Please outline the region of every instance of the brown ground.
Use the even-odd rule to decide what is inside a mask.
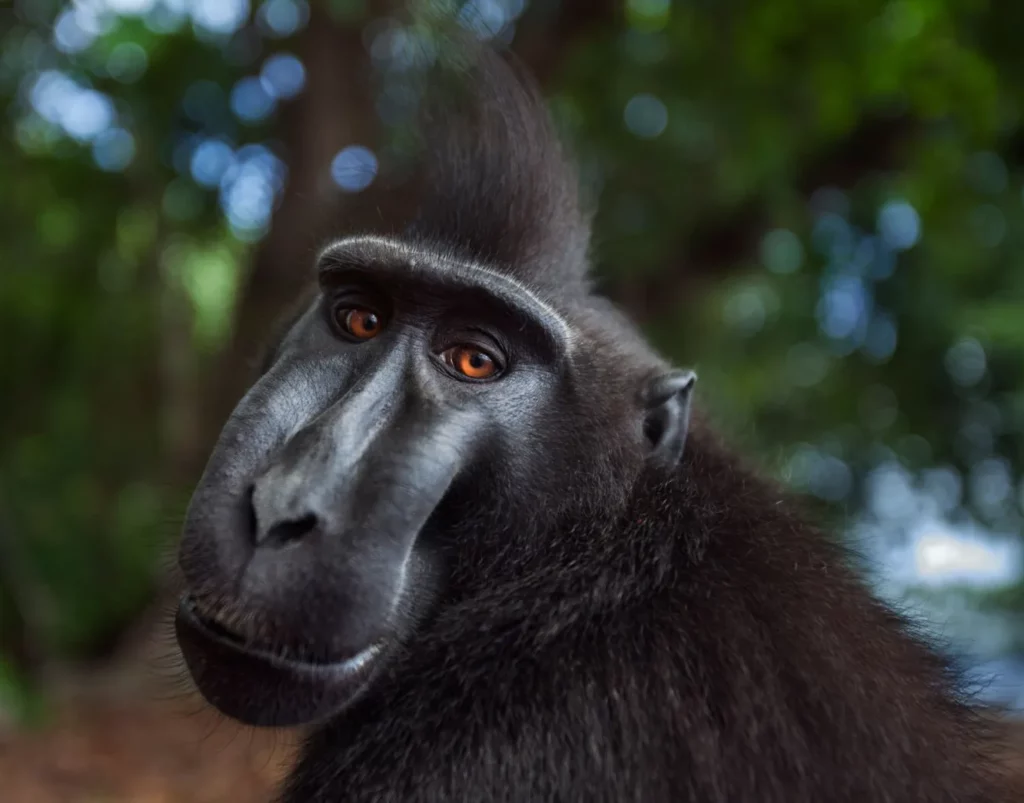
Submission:
[[[291,762],[298,734],[241,728],[213,712],[196,697],[182,691],[166,675],[152,672],[152,654],[141,659],[136,653],[119,667],[107,668],[91,677],[76,676],[71,684],[58,684],[56,714],[47,725],[31,733],[0,730],[0,799],[5,803],[259,803],[272,800],[273,792]],[[1012,726],[1007,768],[1024,799],[1024,722]]]
[[[13,739],[0,737],[0,786],[4,803],[258,803],[270,800],[292,754],[295,739],[261,731],[246,730],[233,725],[196,705],[192,713],[184,713],[180,703],[95,701],[88,704],[69,705],[48,729]],[[1024,800],[1024,727],[1019,727],[1011,766]]]
[[[61,674],[51,678],[52,716],[37,730],[16,732],[0,724],[0,802],[7,803],[268,803],[291,761],[298,738],[298,733],[244,728],[217,714],[191,689],[161,614],[156,611],[151,620],[144,620],[117,657],[97,669]]]
[[[52,724],[41,731],[12,737],[0,735],[0,797],[7,803],[257,803],[271,800],[273,790],[286,769],[293,742],[270,733],[241,729],[204,710],[184,715],[180,705],[134,701],[95,701],[67,705]]]

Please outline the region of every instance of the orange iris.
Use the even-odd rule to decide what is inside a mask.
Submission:
[[[371,310],[361,308],[349,309],[343,316],[342,324],[346,331],[360,340],[367,340],[376,336],[381,328],[381,321],[379,316]]]
[[[457,371],[468,378],[477,379],[486,379],[491,377],[498,371],[498,366],[490,355],[478,349],[463,346],[451,349],[447,354],[449,364]]]

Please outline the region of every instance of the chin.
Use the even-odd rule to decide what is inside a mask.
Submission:
[[[249,642],[202,612],[190,594],[180,600],[175,619],[176,636],[188,669],[202,696],[225,715],[249,725],[265,727],[289,727],[316,723],[330,718],[356,701],[369,687],[384,661],[389,647],[387,639],[374,642],[356,654],[336,660],[317,662],[301,660],[269,647]]]

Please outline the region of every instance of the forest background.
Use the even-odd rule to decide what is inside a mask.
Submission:
[[[1010,0],[456,0],[433,1],[480,35],[509,45],[537,77],[582,168],[585,190],[596,205],[594,257],[600,284],[675,362],[698,369],[700,403],[735,443],[803,495],[855,546],[880,593],[920,617],[982,682],[986,696],[1024,709],[1024,47],[1024,5]],[[60,677],[99,671],[151,630],[167,591],[165,567],[187,499],[221,423],[245,387],[260,340],[309,275],[312,254],[327,236],[388,224],[411,202],[400,190],[403,141],[416,103],[405,78],[423,66],[426,34],[407,19],[428,0],[0,0],[0,589],[0,724],[15,733],[60,719]]]

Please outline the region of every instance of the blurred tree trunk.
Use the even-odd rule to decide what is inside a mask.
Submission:
[[[33,605],[32,595],[25,576],[24,566],[17,553],[17,543],[4,523],[0,520],[0,656],[8,660],[19,681],[32,683],[36,678],[44,658],[39,632],[31,616]]]
[[[306,68],[307,82],[304,92],[282,111],[281,133],[288,169],[287,185],[273,219],[272,228],[256,250],[240,299],[231,342],[218,360],[207,386],[207,407],[194,469],[198,469],[210,444],[252,376],[255,361],[272,325],[288,303],[296,298],[312,277],[312,257],[327,235],[340,231],[340,221],[352,219],[357,210],[363,220],[372,216],[380,201],[372,186],[362,193],[345,198],[331,180],[329,167],[337,152],[349,144],[373,145],[377,141],[371,81],[372,67],[361,37],[361,26],[337,24],[314,3],[310,21],[298,40],[298,54]]]

